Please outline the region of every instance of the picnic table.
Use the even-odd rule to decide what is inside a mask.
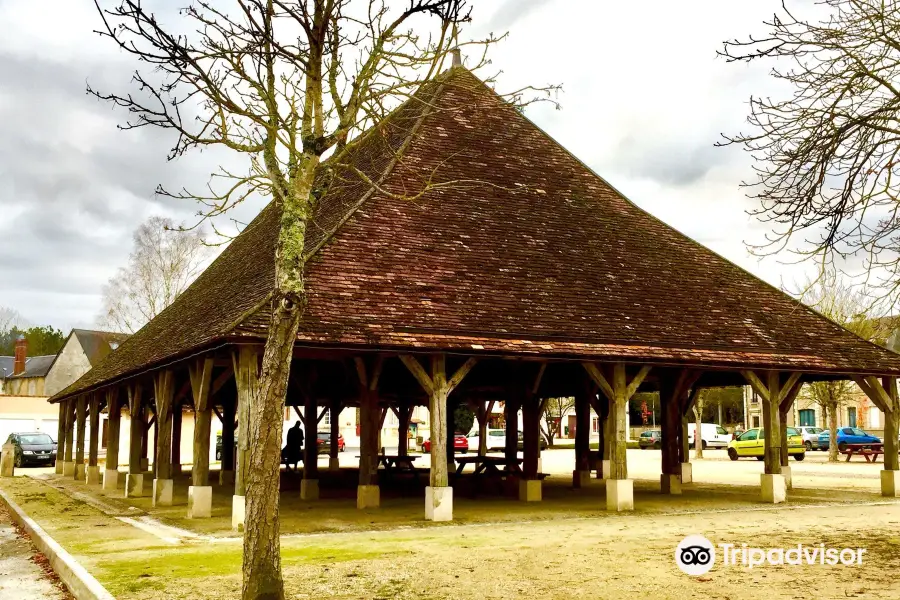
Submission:
[[[854,455],[860,455],[864,457],[867,462],[876,462],[879,455],[883,454],[883,443],[864,443],[862,444],[846,444],[844,450],[840,451],[847,456],[845,460],[849,462]]]
[[[474,475],[479,476],[483,474],[497,476],[498,477],[511,474],[521,474],[521,470],[522,458],[508,458],[504,456],[454,456],[457,463],[456,476],[461,475],[466,465],[472,464],[475,465]]]

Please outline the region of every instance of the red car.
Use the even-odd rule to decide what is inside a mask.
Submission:
[[[330,432],[317,432],[317,437],[316,441],[317,447],[317,454],[328,454],[330,451],[330,442],[331,436]],[[345,449],[345,442],[342,435],[338,433],[338,438],[337,443],[339,452],[343,452]]]
[[[468,438],[463,434],[456,433],[454,437],[454,451],[465,454],[469,449]],[[423,452],[430,452],[431,448],[431,442],[430,439],[423,442]]]

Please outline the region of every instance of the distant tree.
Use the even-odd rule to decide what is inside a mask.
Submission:
[[[695,458],[703,458],[702,422],[702,416],[709,394],[709,389],[699,389],[697,393],[693,410],[695,418],[695,430],[694,434],[695,452]]]
[[[15,325],[5,330],[0,330],[0,355],[13,355],[16,341],[20,336],[24,337],[28,343],[27,356],[55,355],[60,351],[65,341],[66,336],[62,331],[49,326],[38,326],[26,328],[20,328]]]
[[[469,407],[464,404],[460,404],[454,409],[453,421],[456,432],[450,432],[451,434],[457,432],[468,434],[471,430],[475,421],[475,414]]]
[[[828,318],[866,340],[883,343],[892,327],[892,320],[867,314],[871,309],[871,303],[864,291],[853,288],[835,277],[828,276],[807,285],[802,300]],[[838,411],[860,392],[853,382],[845,380],[806,383],[799,394],[821,406],[830,433],[829,462],[838,461],[837,443],[833,443],[837,436],[837,421]]]
[[[572,410],[574,409],[575,401],[573,397],[546,398],[542,405],[542,413],[541,432],[547,442],[548,446],[552,446],[555,438],[560,434],[562,418]]]
[[[823,0],[813,3],[799,3],[795,12],[784,4],[766,25],[767,31],[760,36],[726,42],[720,54],[730,61],[770,63],[770,73],[788,92],[782,96],[751,96],[748,132],[726,137],[726,143],[742,145],[755,159],[756,179],[745,184],[760,204],[755,214],[773,227],[762,252],[777,252],[788,247],[828,268],[850,255],[859,255],[870,276],[867,285],[878,280],[879,295],[896,302],[900,297],[900,219],[897,214],[900,180],[897,175],[900,128],[900,86],[898,80],[900,57],[900,6],[896,0]],[[799,14],[810,10],[825,18],[811,20]]]
[[[112,331],[134,333],[168,306],[186,289],[199,273],[208,255],[208,248],[203,243],[203,230],[182,231],[171,219],[156,216],[148,219],[137,228],[133,236],[134,247],[129,257],[128,265],[120,269],[103,288],[103,310],[97,321],[100,327]]]
[[[14,309],[0,306],[0,334],[7,332],[14,327],[21,327],[23,324],[23,320],[19,312]]]

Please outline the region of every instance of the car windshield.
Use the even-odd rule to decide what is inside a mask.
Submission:
[[[651,431],[646,431],[641,434],[641,437],[651,437],[653,436],[653,432]]]
[[[19,438],[21,444],[30,445],[43,445],[52,444],[52,440],[49,435],[45,434],[35,434],[31,435],[20,435]]]
[[[490,433],[489,431],[489,436],[494,437],[502,437],[505,435],[505,431],[491,431]]]
[[[721,426],[717,426],[716,431],[718,432],[716,433],[722,435],[726,435],[728,434],[727,430],[723,427]]]

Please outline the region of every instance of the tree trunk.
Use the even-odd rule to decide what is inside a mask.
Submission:
[[[829,434],[829,462],[838,462],[837,430],[837,415],[838,407],[836,403],[835,403],[827,407]]]

